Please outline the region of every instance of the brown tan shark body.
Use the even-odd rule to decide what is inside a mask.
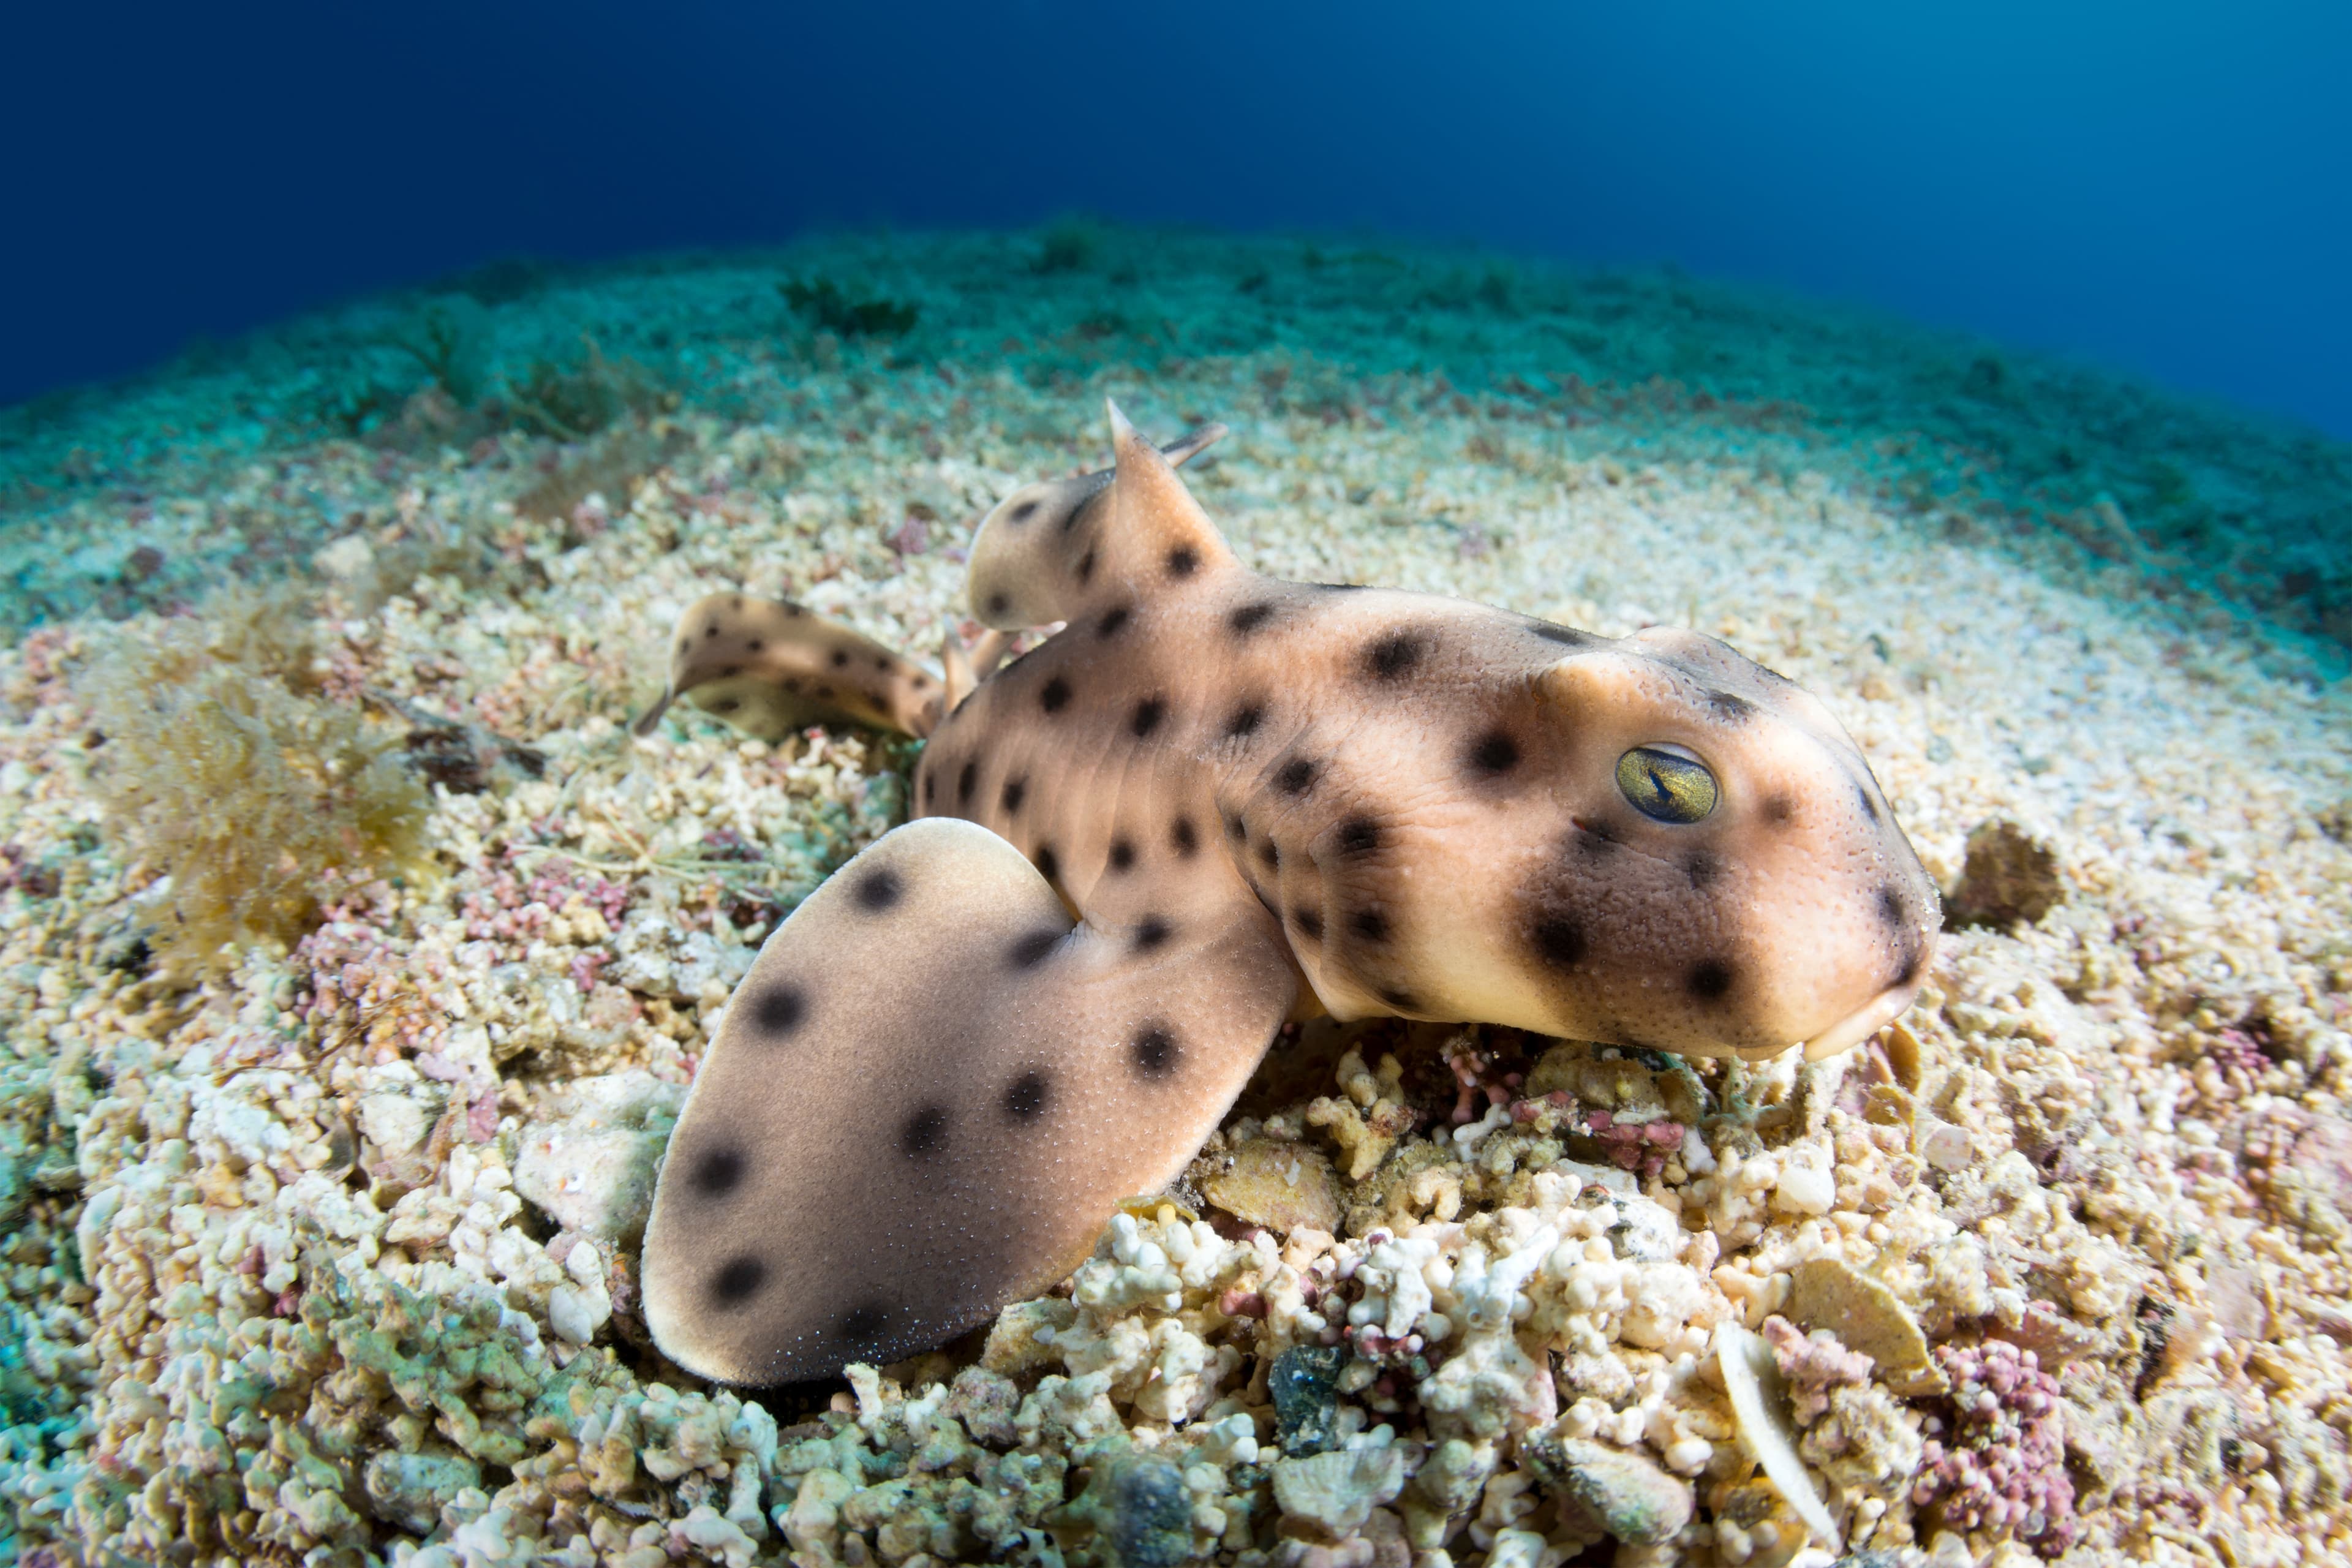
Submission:
[[[916,702],[910,664],[890,671],[905,701],[861,704],[929,739],[915,775],[915,820],[886,836],[818,889],[772,935],[726,1013],[673,1138],[646,1239],[646,1319],[663,1350],[690,1370],[728,1382],[768,1384],[938,1345],[1068,1271],[1122,1200],[1174,1178],[1223,1115],[1285,1020],[1316,1013],[1505,1024],[1554,1036],[1757,1060],[1800,1045],[1817,1057],[1858,1044],[1909,1005],[1938,930],[1937,898],[1858,751],[1820,701],[1709,637],[1656,628],[1614,641],[1462,600],[1263,578],[1237,561],[1174,470],[1112,410],[1116,473],[1026,486],[983,520],[969,566],[973,613],[999,629],[1067,624],[953,704]],[[839,627],[725,595],[692,606],[680,625],[670,694],[693,691],[715,647],[783,642],[831,665]]]

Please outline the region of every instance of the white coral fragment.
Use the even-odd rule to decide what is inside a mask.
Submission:
[[[1818,1537],[1835,1547],[1839,1540],[1835,1523],[1812,1485],[1798,1450],[1769,1348],[1760,1336],[1727,1322],[1717,1330],[1715,1348],[1723,1380],[1743,1439],[1782,1498]]]
[[[1404,1456],[1395,1446],[1338,1450],[1305,1458],[1283,1458],[1273,1465],[1272,1479],[1276,1498],[1286,1514],[1310,1521],[1333,1538],[1341,1538],[1363,1526],[1373,1509],[1393,1500],[1402,1490],[1405,1478]]]
[[[1502,1258],[1489,1266],[1483,1246],[1467,1247],[1451,1279],[1452,1324],[1463,1333],[1461,1348],[1422,1386],[1422,1396],[1433,1436],[1489,1439],[1553,1419],[1557,1412],[1557,1396],[1549,1369],[1530,1358],[1511,1331],[1517,1320],[1527,1316],[1534,1307],[1524,1290],[1559,1242],[1558,1228],[1539,1226]]]
[[[1434,1241],[1418,1236],[1384,1239],[1374,1244],[1352,1275],[1364,1292],[1348,1310],[1350,1326],[1376,1324],[1387,1338],[1399,1341],[1408,1334],[1430,1310],[1433,1300],[1424,1269],[1439,1254]]]
[[[1826,1152],[1811,1145],[1788,1150],[1783,1155],[1773,1196],[1775,1209],[1805,1215],[1826,1215],[1833,1205],[1836,1194],[1835,1178],[1829,1166]]]

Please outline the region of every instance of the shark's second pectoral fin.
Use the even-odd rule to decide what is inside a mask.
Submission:
[[[1009,843],[974,824],[932,817],[890,832],[818,889],[772,934],[730,1003],[673,1136],[646,1233],[643,1271],[646,1320],[663,1351],[691,1372],[734,1384],[768,1384],[831,1374],[851,1361],[883,1363],[943,1342],[1075,1267],[1122,1199],[1157,1189],[1181,1172],[1237,1094],[1293,1005],[1297,983],[1270,918],[1253,901],[1112,926],[1074,922],[1047,881]]]

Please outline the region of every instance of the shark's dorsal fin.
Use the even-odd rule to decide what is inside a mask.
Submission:
[[[1024,486],[985,517],[973,542],[967,581],[971,613],[984,626],[1013,631],[1076,618],[1092,607],[1113,605],[1198,581],[1235,565],[1231,551],[1176,473],[1176,468],[1224,434],[1223,426],[1206,426],[1162,451],[1139,435],[1114,403],[1108,405],[1116,466],[1112,470]]]

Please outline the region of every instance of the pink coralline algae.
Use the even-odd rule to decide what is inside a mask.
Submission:
[[[2273,1063],[2264,1047],[2265,1040],[2255,1032],[2245,1027],[2231,1026],[2218,1030],[2208,1047],[2208,1055],[2225,1071],[2233,1070],[2252,1079],[2259,1079]]]
[[[495,1069],[486,1063],[453,1058],[437,1050],[425,1050],[414,1058],[416,1069],[425,1078],[451,1086],[453,1109],[463,1111],[449,1123],[449,1133],[470,1142],[487,1142],[496,1135],[499,1117],[499,1096],[502,1082]]]
[[[593,994],[599,982],[602,970],[612,959],[612,953],[603,950],[589,950],[575,953],[569,966],[569,976],[583,995]]]
[[[760,845],[746,838],[735,829],[723,827],[705,833],[700,841],[705,856],[709,858],[757,864],[766,858],[766,852]]]
[[[886,542],[894,552],[901,556],[919,555],[928,552],[930,543],[929,531],[924,519],[909,515],[897,530],[887,536]]]
[[[1937,1507],[1945,1524],[1959,1529],[2004,1531],[2053,1553],[2065,1551],[2075,1540],[2074,1491],[2064,1468],[2063,1406],[2057,1380],[2040,1367],[2036,1354],[1999,1340],[1975,1347],[1939,1346],[1935,1355],[1953,1384],[1950,1422],[1930,1416],[1914,1503]]]
[[[1512,1091],[1522,1080],[1520,1073],[1494,1074],[1488,1054],[1475,1047],[1466,1033],[1449,1042],[1443,1058],[1457,1081],[1457,1100],[1450,1119],[1454,1126],[1466,1125],[1478,1120],[1482,1112],[1476,1102],[1482,1095],[1489,1107],[1508,1104]]]
[[[411,954],[397,935],[396,902],[389,886],[377,884],[347,891],[341,900],[327,902],[321,923],[296,946],[295,963],[309,973],[296,1005],[297,1014],[335,1045],[363,1041],[375,1048],[378,1059],[431,1048],[446,1032],[446,1020],[419,1001],[419,979],[445,979],[447,967],[439,953]]]
[[[1666,1153],[1682,1146],[1686,1130],[1682,1123],[1671,1121],[1627,1122],[1616,1121],[1609,1111],[1596,1110],[1588,1113],[1583,1130],[1601,1144],[1614,1165],[1649,1176],[1662,1172]]]
[[[1554,1091],[1541,1098],[1513,1101],[1511,1108],[1512,1120],[1519,1124],[1541,1123],[1545,1130],[1554,1128],[1598,1142],[1605,1158],[1620,1168],[1648,1177],[1661,1173],[1670,1154],[1683,1147],[1687,1129],[1685,1123],[1671,1120],[1623,1121],[1606,1110],[1580,1110],[1572,1096],[1563,1091]],[[1544,1121],[1549,1112],[1555,1120]]]
[[[466,892],[461,909],[469,936],[477,940],[530,938],[540,935],[556,914],[562,912],[575,898],[596,910],[609,926],[617,926],[630,897],[629,887],[550,859],[526,875],[512,865],[521,851],[509,850],[509,868],[492,872],[485,886]]]
[[[1831,1331],[1818,1330],[1809,1335],[1785,1318],[1775,1314],[1765,1319],[1761,1331],[1772,1352],[1779,1371],[1789,1385],[1797,1423],[1808,1426],[1828,1410],[1832,1390],[1866,1382],[1874,1365],[1872,1356],[1847,1348]]]

